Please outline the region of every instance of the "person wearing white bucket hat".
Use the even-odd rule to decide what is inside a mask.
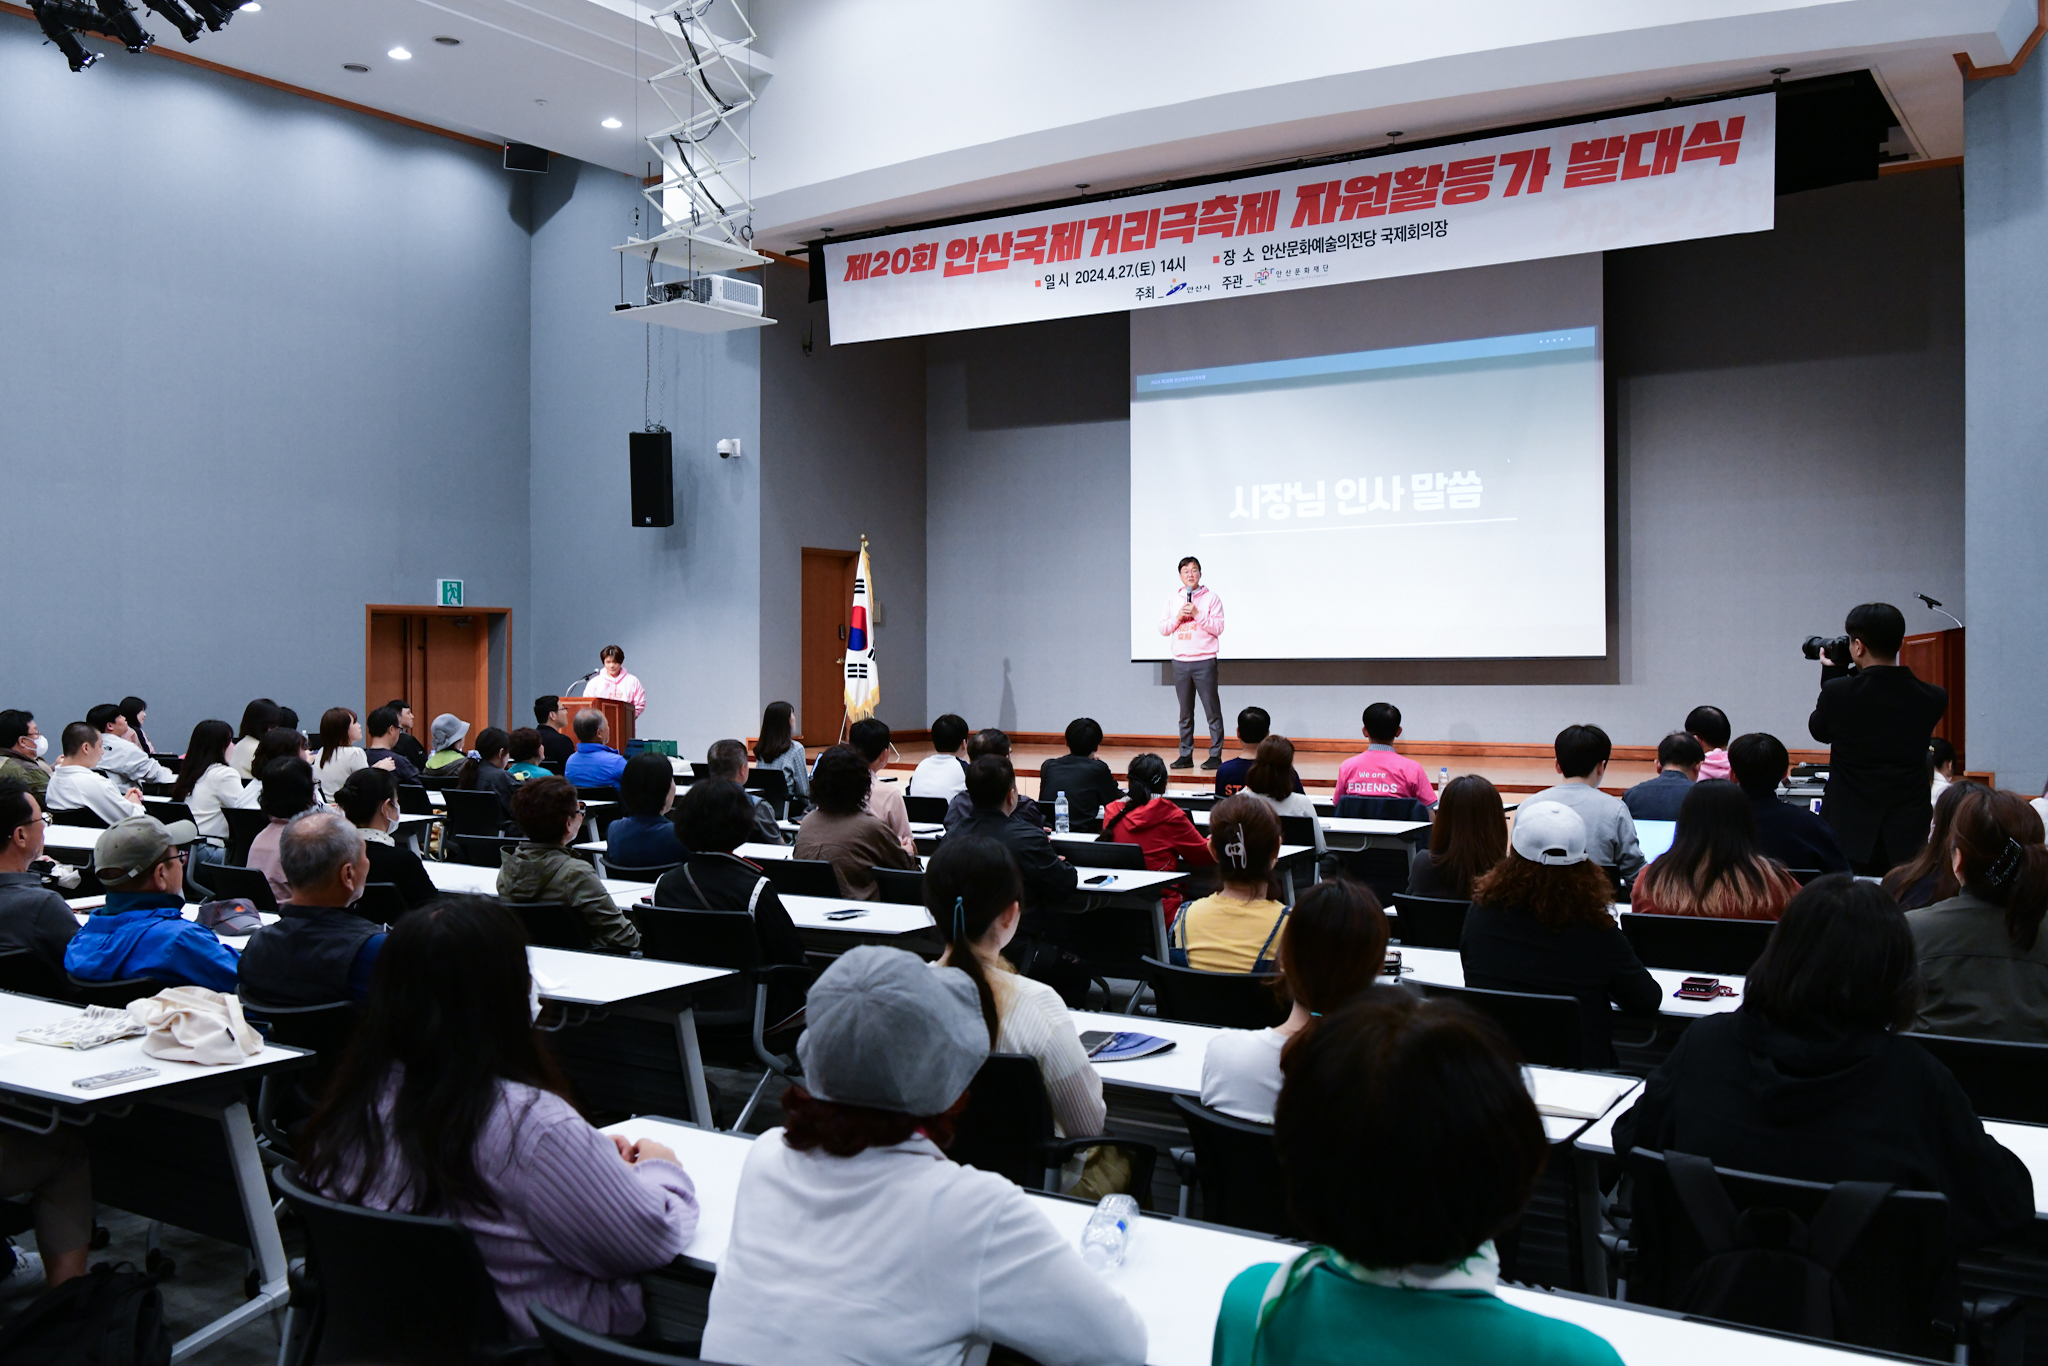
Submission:
[[[1580,1059],[1564,1064],[1595,1068],[1613,1066],[1612,1015],[1615,1007],[1637,1014],[1654,1014],[1662,1003],[1662,989],[1640,961],[1610,913],[1613,888],[1605,873],[1589,857],[1586,825],[1577,812],[1562,803],[1538,800],[1522,806],[1515,815],[1510,851],[1500,864],[1475,881],[1460,946],[1465,986],[1483,989],[1576,997],[1580,1007]]]

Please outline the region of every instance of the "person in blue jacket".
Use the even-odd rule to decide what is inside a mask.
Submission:
[[[198,838],[192,822],[178,821],[167,827],[150,816],[127,817],[101,833],[94,847],[94,870],[107,891],[105,904],[96,910],[66,948],[66,971],[85,981],[110,981],[148,976],[165,985],[196,985],[227,993],[236,991],[238,955],[222,943],[214,932],[182,917],[185,848]]]

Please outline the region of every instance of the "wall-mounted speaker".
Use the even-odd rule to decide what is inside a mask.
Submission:
[[[629,436],[632,524],[636,527],[671,527],[674,523],[672,433],[662,431],[633,431]]]

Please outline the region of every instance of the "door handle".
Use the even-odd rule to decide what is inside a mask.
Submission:
[[[838,638],[843,644],[847,639],[847,627],[843,624],[838,627]]]

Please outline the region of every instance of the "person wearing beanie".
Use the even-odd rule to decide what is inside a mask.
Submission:
[[[977,1344],[999,1342],[1047,1366],[1137,1366],[1145,1360],[1146,1331],[1134,1307],[1091,1270],[1024,1191],[997,1174],[956,1165],[944,1155],[968,1088],[990,1050],[976,985],[956,968],[932,968],[907,951],[864,945],[842,956],[812,985],[799,1052],[805,1080],[783,1097],[787,1124],[758,1139],[740,1175],[730,1242],[713,1286],[700,1356],[736,1366],[889,1361],[910,1366],[954,1366]]]

